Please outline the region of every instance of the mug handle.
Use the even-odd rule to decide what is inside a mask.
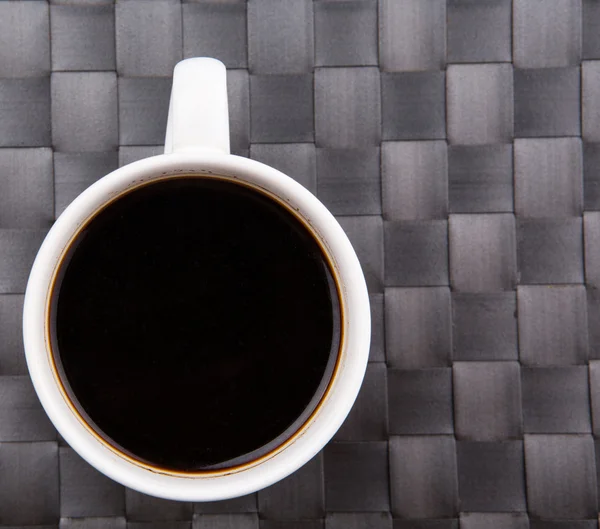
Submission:
[[[189,58],[178,63],[174,70],[165,142],[165,154],[204,151],[222,154],[230,154],[228,106],[226,76],[226,68],[221,61],[211,58]]]

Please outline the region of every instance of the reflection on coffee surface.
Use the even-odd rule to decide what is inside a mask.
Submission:
[[[191,471],[231,466],[256,458],[290,437],[314,410],[330,379],[340,343],[340,317],[338,296],[332,273],[323,252],[304,225],[284,207],[259,192],[227,180],[191,177],[169,178],[141,187],[117,199],[94,217],[76,239],[62,265],[53,295],[51,332],[58,369],[71,400],[98,433],[110,443],[143,462],[170,470]]]

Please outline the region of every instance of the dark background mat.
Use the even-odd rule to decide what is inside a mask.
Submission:
[[[600,414],[600,135],[600,2],[596,0],[416,0],[348,1],[278,0],[222,1],[68,0],[62,1],[0,1],[0,525],[69,529],[247,529],[592,529],[597,527]],[[255,495],[224,503],[192,504],[163,501],[128,490],[100,475],[62,442],[42,411],[27,374],[20,335],[23,294],[30,264],[52,221],[81,190],[117,166],[161,151],[173,66],[179,59],[199,55],[217,56],[228,65],[233,152],[274,165],[313,190],[341,221],[362,260],[371,293],[373,324],[371,360],[362,392],[346,424],[321,454],[292,477]]]

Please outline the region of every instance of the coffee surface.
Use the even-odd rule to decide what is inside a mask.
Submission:
[[[180,176],[150,184],[126,194],[101,211],[82,231],[62,264],[55,290],[51,319],[54,352],[68,392],[80,411],[109,442],[142,461],[170,470],[191,471],[230,466],[256,457],[289,437],[314,409],[329,380],[339,346],[339,309],[333,276],[320,248],[301,222],[285,208],[257,191],[223,180]]]

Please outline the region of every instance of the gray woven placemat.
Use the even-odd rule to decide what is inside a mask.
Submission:
[[[251,529],[591,529],[597,527],[600,414],[600,49],[600,4],[599,0],[384,0],[377,1],[233,0],[183,2],[176,0],[65,0],[57,1],[0,1],[0,525],[73,529]],[[358,403],[334,441],[306,467],[284,481],[253,496],[227,502],[195,505],[158,500],[123,488],[96,472],[58,438],[33,393],[23,356],[20,319],[27,272],[40,243],[54,219],[81,190],[117,166],[161,151],[173,65],[183,57],[216,56],[228,65],[233,151],[279,167],[313,191],[337,215],[361,258],[371,293],[373,316],[372,358]]]

